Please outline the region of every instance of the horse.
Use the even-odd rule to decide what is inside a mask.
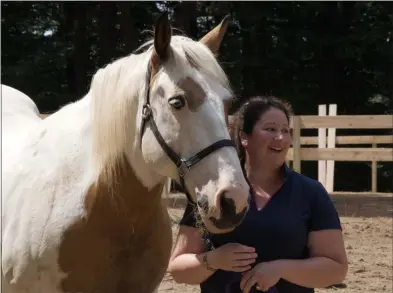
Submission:
[[[152,38],[133,53],[118,59],[97,70],[93,77],[87,93],[76,101],[65,105],[45,119],[40,118],[38,108],[31,98],[15,89],[2,85],[3,146],[2,151],[2,293],[110,293],[122,292],[151,293],[157,289],[166,271],[172,246],[172,234],[169,215],[161,197],[162,186],[169,177],[181,183],[189,200],[200,213],[205,230],[216,233],[227,233],[241,223],[249,207],[249,188],[225,123],[224,104],[233,97],[228,78],[216,58],[217,53],[228,25],[228,17],[197,41],[181,35],[174,35],[167,15],[162,14],[155,23]]]

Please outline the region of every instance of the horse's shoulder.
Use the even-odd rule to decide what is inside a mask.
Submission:
[[[3,271],[8,283],[14,282],[17,284],[22,284],[28,280],[36,279],[41,272],[48,270],[54,273],[47,265],[51,266],[57,262],[58,249],[61,242],[62,234],[72,223],[74,219],[80,217],[81,210],[75,200],[70,199],[73,203],[61,200],[50,194],[48,189],[32,194],[25,185],[17,191],[8,195],[8,200],[3,207],[3,220],[2,227],[3,231],[2,240],[2,261]],[[20,189],[24,188],[25,192]]]
[[[6,221],[2,225],[18,226],[16,233],[26,229],[24,234],[18,236],[21,241],[38,242],[45,238],[45,233],[60,233],[60,229],[66,229],[67,221],[83,212],[82,203],[86,192],[83,187],[89,185],[88,174],[83,166],[83,161],[65,156],[51,156],[50,152],[45,154],[45,150],[35,146],[26,147],[12,153],[6,160],[3,171],[4,184],[2,193],[4,214]]]

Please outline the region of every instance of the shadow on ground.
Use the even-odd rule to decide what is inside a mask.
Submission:
[[[378,217],[393,218],[393,196],[389,195],[375,194],[332,194],[331,196],[338,212],[341,217],[365,217],[367,218]],[[176,194],[172,194],[164,199],[169,207],[183,209],[187,202],[186,196],[177,192]]]
[[[378,217],[393,218],[393,196],[377,195],[370,194],[368,195],[358,194],[354,194],[348,195],[342,194],[336,195],[331,195],[333,201],[340,216],[347,217],[364,217],[369,218],[374,217]]]

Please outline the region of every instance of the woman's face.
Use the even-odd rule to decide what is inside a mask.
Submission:
[[[266,164],[272,164],[272,166],[281,166],[284,162],[286,158],[289,147],[290,148],[292,141],[288,119],[283,111],[275,108],[271,108],[263,113],[260,118],[254,126],[252,133],[249,135],[241,133],[241,138],[242,144],[249,156],[250,162],[260,162]]]

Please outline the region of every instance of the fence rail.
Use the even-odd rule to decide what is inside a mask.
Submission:
[[[393,122],[392,115],[351,115],[329,116],[302,115],[304,116],[294,116],[293,122],[298,118],[301,128],[308,129],[328,128],[343,129],[393,129]]]
[[[294,116],[291,122],[293,130],[293,144],[287,155],[287,160],[292,162],[294,170],[301,172],[301,161],[318,161],[318,179],[327,189],[330,193],[334,192],[334,161],[361,162],[371,162],[371,170],[372,192],[377,192],[377,162],[393,162],[393,135],[370,135],[336,136],[336,129],[385,129],[393,130],[393,115],[342,115],[336,116],[337,109],[337,105],[329,105],[329,116],[326,115],[326,105],[319,105],[319,116],[310,115],[302,116]],[[318,129],[318,136],[301,137],[301,129]],[[370,145],[370,147],[355,147],[355,145]],[[346,145],[349,147],[335,147],[338,145]],[[326,138],[326,130],[328,130],[328,134]]]
[[[352,136],[337,136],[335,139],[335,144],[346,145],[350,145],[375,144],[393,144],[393,136],[389,135],[363,135],[365,136],[358,135],[354,135]],[[314,137],[310,136],[311,137],[301,137],[300,140],[301,145],[318,145],[319,140],[318,137]]]
[[[302,161],[310,161],[327,160],[342,161],[363,162],[370,161],[389,162],[393,161],[393,149],[387,148],[322,148],[300,148],[298,159]],[[294,150],[290,149],[287,156],[287,160],[293,160],[294,155],[293,154]]]

